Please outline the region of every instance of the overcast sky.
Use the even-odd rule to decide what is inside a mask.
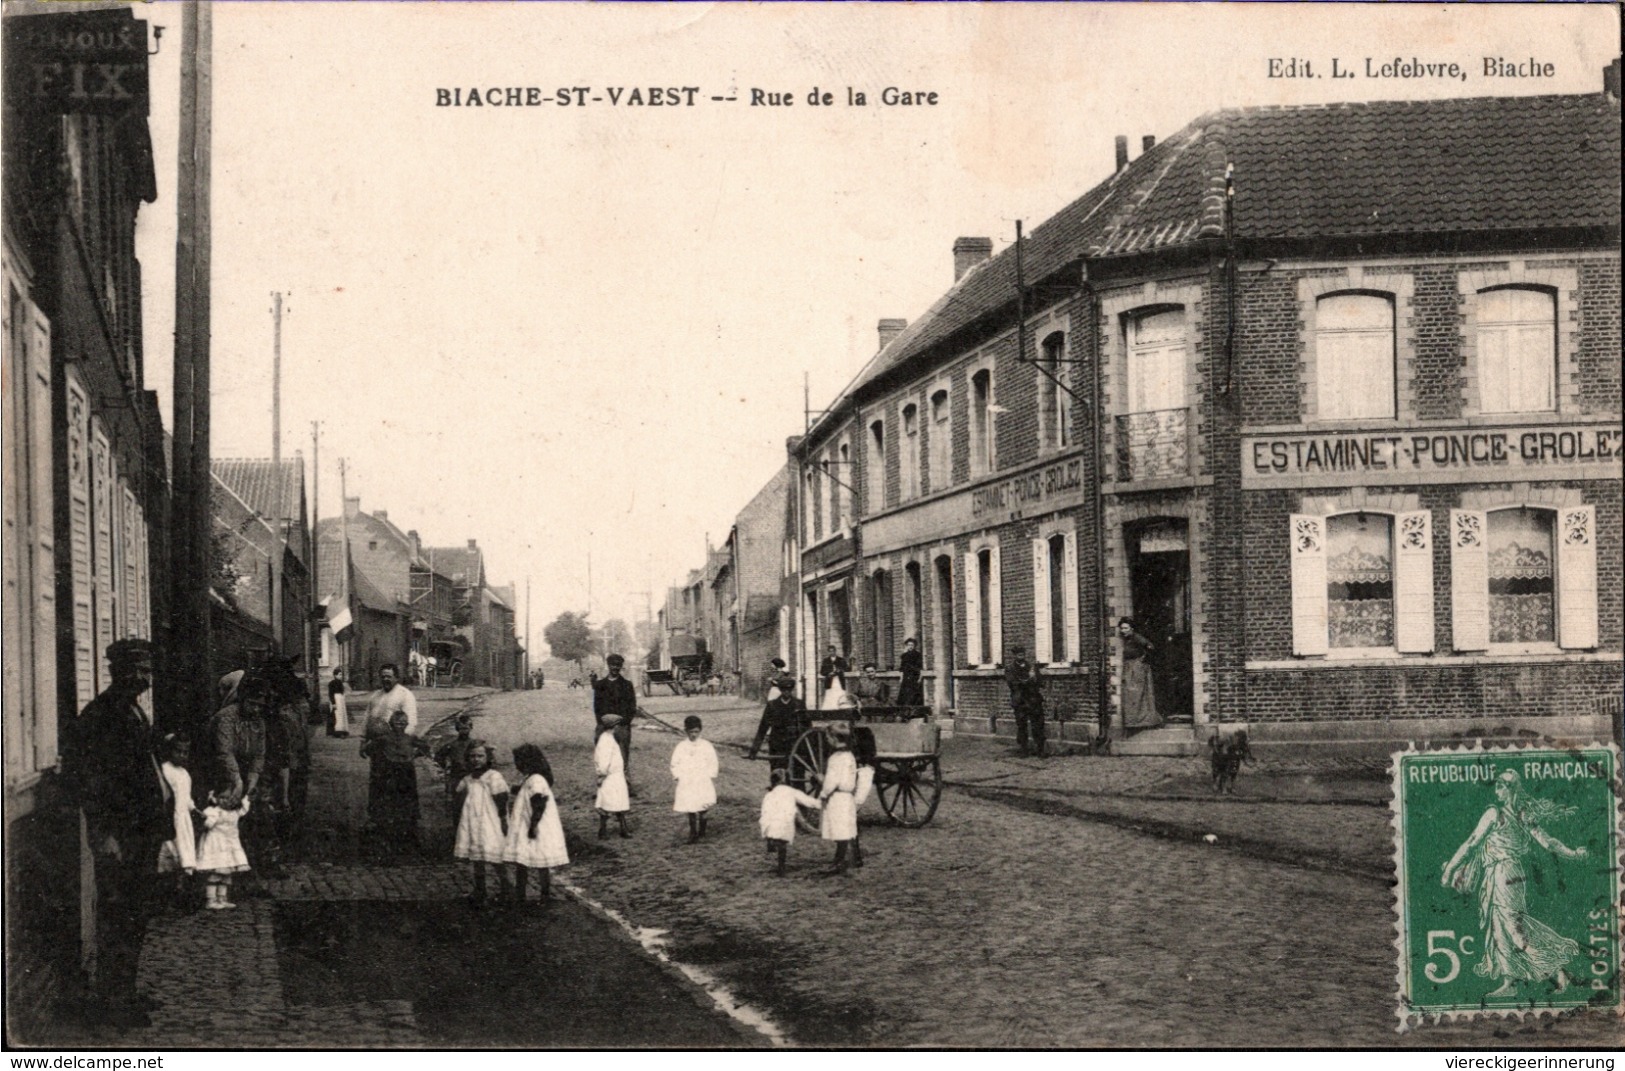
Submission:
[[[1166,137],[1214,107],[1418,97],[1597,91],[1620,34],[1612,6],[1228,5],[670,5],[229,3],[214,7],[214,456],[270,456],[271,291],[284,291],[282,450],[311,456],[310,421],[322,420],[320,513],[338,511],[338,457],[349,459],[349,492],[434,546],[480,540],[492,584],[533,581],[535,636],[560,610],[587,608],[590,548],[594,618],[642,616],[645,595],[681,578],[784,460],[784,441],[803,427],[802,375],[824,405],[875,351],[878,318],[918,316],[951,281],[951,244],[958,235],[988,235],[1003,250],[1020,218],[1031,228],[1110,173],[1115,135]],[[148,375],[169,415],[180,5],[137,6],[137,14],[167,29],[154,63],[152,116],[160,199],[140,212]],[[1363,69],[1366,57],[1460,63],[1467,80],[1268,78],[1271,57]],[[605,100],[582,107],[437,108],[437,89],[585,86]],[[609,87],[700,87],[694,108],[611,106]],[[1484,56],[1553,63],[1551,78],[1485,79]],[[936,106],[881,106],[885,86],[938,93]],[[751,88],[791,94],[789,108],[749,107]],[[836,94],[833,107],[807,105],[813,87]],[[846,106],[847,87],[866,91],[868,107]]]

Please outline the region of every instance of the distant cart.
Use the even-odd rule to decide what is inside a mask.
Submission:
[[[677,632],[668,638],[670,669],[651,668],[644,671],[642,689],[646,698],[661,689],[669,689],[672,695],[689,696],[702,692],[707,677],[711,672],[712,657],[707,648],[705,638]]]
[[[908,828],[921,828],[932,820],[941,798],[940,730],[930,707],[874,707],[858,711],[808,711],[813,727],[801,735],[792,748],[787,773],[790,784],[808,794],[817,797],[824,781],[829,755],[833,749],[830,738],[832,731],[849,730],[852,734],[871,733],[876,746],[874,790],[891,823]],[[804,810],[799,817],[804,831],[817,829],[817,813]]]

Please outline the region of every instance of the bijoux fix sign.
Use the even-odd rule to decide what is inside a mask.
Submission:
[[[1485,479],[1500,479],[1519,471],[1532,478],[1557,478],[1557,472],[1619,478],[1625,454],[1621,425],[1549,424],[1456,428],[1430,428],[1372,432],[1290,433],[1245,437],[1242,442],[1243,486],[1266,486],[1277,482],[1299,484],[1307,477],[1334,483],[1344,476],[1364,482],[1402,482],[1421,478],[1436,482],[1474,482]]]
[[[133,18],[127,9],[7,17],[4,22],[4,57],[8,99],[45,113],[146,114],[148,109],[148,23]]]

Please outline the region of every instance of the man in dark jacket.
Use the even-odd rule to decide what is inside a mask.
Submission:
[[[787,767],[791,751],[798,738],[812,726],[804,703],[794,695],[796,681],[787,676],[776,682],[780,694],[766,704],[748,755],[752,761],[756,758],[765,739],[768,746],[770,769],[783,769]]]
[[[112,643],[105,652],[111,671],[111,685],[87,705],[66,736],[63,752],[65,778],[83,811],[94,856],[97,950],[94,990],[98,1015],[122,1029],[151,1025],[135,994],[138,958],[146,928],[159,846],[172,833],[172,795],[154,756],[152,730],[136,700],[152,685],[151,644],[138,638]]]
[[[1010,659],[1006,666],[1005,677],[1009,689],[1016,723],[1018,748],[1023,755],[1034,753],[1043,757],[1046,748],[1044,708],[1039,671],[1037,666],[1027,661],[1024,647],[1018,645],[1012,648]]]
[[[621,748],[626,775],[630,784],[630,748],[632,719],[637,713],[637,696],[631,681],[623,677],[624,658],[618,654],[610,654],[606,660],[609,675],[593,682],[593,710],[595,725],[606,715],[614,715],[620,719],[612,730]]]

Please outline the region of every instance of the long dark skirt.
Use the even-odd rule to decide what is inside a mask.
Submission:
[[[1142,729],[1160,726],[1163,720],[1157,710],[1153,678],[1146,658],[1126,659],[1123,664],[1122,697],[1123,725],[1129,729]]]
[[[369,786],[369,819],[386,848],[401,848],[415,845],[420,813],[415,766],[410,763],[396,763],[375,759],[372,764]]]

